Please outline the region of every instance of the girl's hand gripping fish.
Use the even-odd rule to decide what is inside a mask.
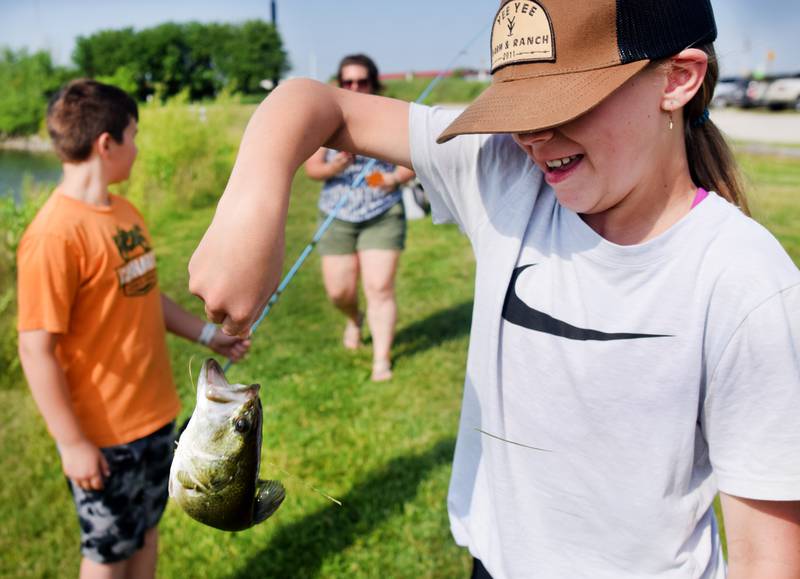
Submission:
[[[170,471],[169,495],[191,517],[204,524],[226,531],[240,531],[262,522],[274,513],[285,498],[285,490],[280,482],[258,480],[261,444],[262,410],[259,395],[259,385],[228,384],[222,369],[214,359],[207,359],[203,365],[199,378],[196,407],[186,428],[179,439]]]

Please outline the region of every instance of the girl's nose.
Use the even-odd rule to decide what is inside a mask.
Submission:
[[[521,144],[526,145],[530,145],[547,141],[553,138],[554,132],[551,128],[546,130],[517,133],[514,134],[515,138]]]

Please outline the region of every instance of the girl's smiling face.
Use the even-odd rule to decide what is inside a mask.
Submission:
[[[676,124],[674,132],[668,129],[668,118],[662,109],[666,77],[661,67],[653,66],[636,75],[592,110],[572,121],[552,129],[535,132],[512,134],[514,140],[542,170],[548,183],[553,187],[560,204],[577,213],[590,214],[603,212],[615,206],[631,193],[644,187],[650,189],[663,187],[669,178],[664,169],[670,166],[668,157],[675,137],[682,134],[681,125]],[[675,114],[676,120],[680,113],[679,109]]]

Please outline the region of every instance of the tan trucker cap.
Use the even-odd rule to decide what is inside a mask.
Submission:
[[[716,38],[716,26],[710,0],[503,0],[493,22],[490,44],[492,83],[437,139],[440,144],[460,134],[529,132],[554,127],[567,122],[589,111],[652,61],[674,55],[686,48],[708,44]]]

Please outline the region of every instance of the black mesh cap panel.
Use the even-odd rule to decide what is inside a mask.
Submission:
[[[617,0],[617,26],[618,46],[622,63],[648,59],[655,60],[671,56],[686,48],[703,45],[716,40],[717,32],[712,8],[709,0]]]

